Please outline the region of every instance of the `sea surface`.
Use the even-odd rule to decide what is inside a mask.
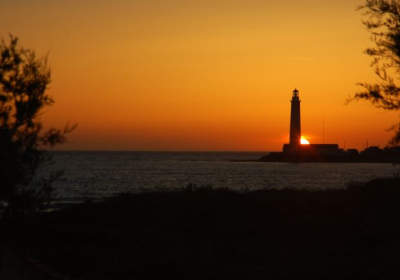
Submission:
[[[81,202],[87,199],[97,200],[123,193],[185,188],[189,184],[219,188],[226,188],[239,191],[244,191],[262,189],[297,189],[320,190],[340,188],[345,188],[350,181],[365,181],[378,177],[389,176],[400,173],[400,166],[396,166],[386,163],[287,163],[255,162],[267,152],[51,152],[54,158],[54,163],[39,173],[43,174],[56,170],[63,170],[65,174],[54,183],[56,198],[56,203],[74,203]]]

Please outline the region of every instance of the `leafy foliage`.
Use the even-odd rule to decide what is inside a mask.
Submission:
[[[68,125],[63,129],[51,128],[44,132],[42,123],[39,118],[43,108],[54,103],[52,97],[45,92],[50,81],[51,72],[47,64],[47,57],[37,59],[34,51],[18,46],[18,38],[10,36],[9,43],[2,41],[0,45],[0,176],[1,180],[0,191],[0,199],[3,205],[8,205],[8,210],[16,212],[37,210],[51,195],[51,182],[57,178],[59,174],[52,174],[48,179],[43,179],[39,187],[31,184],[38,167],[42,164],[50,162],[50,157],[44,153],[43,148],[65,142],[67,133],[71,132],[76,127]]]
[[[393,75],[398,76],[400,73],[400,2],[397,0],[366,0],[365,4],[357,8],[363,11],[363,15],[368,17],[368,20],[363,21],[364,25],[371,34],[371,40],[375,43],[375,47],[367,48],[364,52],[373,58],[371,65],[380,81],[374,84],[364,83],[357,83],[365,89],[355,94],[350,100],[359,100],[361,99],[370,101],[375,107],[387,110],[400,110],[400,88],[393,77]],[[400,143],[400,124],[396,124],[390,129],[396,132],[389,144],[393,146]]]

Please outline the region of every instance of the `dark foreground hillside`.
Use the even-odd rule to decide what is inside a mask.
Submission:
[[[241,194],[225,190],[191,189],[179,192],[123,195],[100,203],[88,203],[66,210],[55,212],[7,225],[7,238],[29,266],[41,271],[58,272],[73,279],[191,279],[400,279],[400,178],[373,180],[365,186],[353,185],[346,190],[313,192],[299,191],[276,191],[266,190]]]

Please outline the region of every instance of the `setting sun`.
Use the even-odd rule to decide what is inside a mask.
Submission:
[[[302,137],[300,141],[302,145],[309,145],[310,144],[309,141],[303,138]]]

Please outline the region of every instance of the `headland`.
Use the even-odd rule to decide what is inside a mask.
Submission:
[[[400,147],[386,148],[382,149],[376,146],[372,146],[360,152],[355,149],[350,149],[346,150],[335,148],[336,147],[330,148],[330,146],[336,146],[334,145],[325,144],[326,149],[318,149],[318,144],[314,145],[302,145],[297,152],[272,152],[262,157],[259,161],[264,162],[311,162],[344,163],[396,163],[400,164]]]
[[[311,144],[307,141],[302,141],[301,127],[300,102],[299,91],[295,89],[292,96],[291,103],[290,128],[290,136],[289,143],[284,144],[283,147],[282,152],[273,152],[263,157],[258,161],[269,162],[327,162],[350,163],[400,163],[400,147],[386,148],[382,149],[377,146],[371,146],[360,152],[356,149],[351,148],[346,150],[340,148],[338,144],[325,144],[323,140],[323,144]]]

